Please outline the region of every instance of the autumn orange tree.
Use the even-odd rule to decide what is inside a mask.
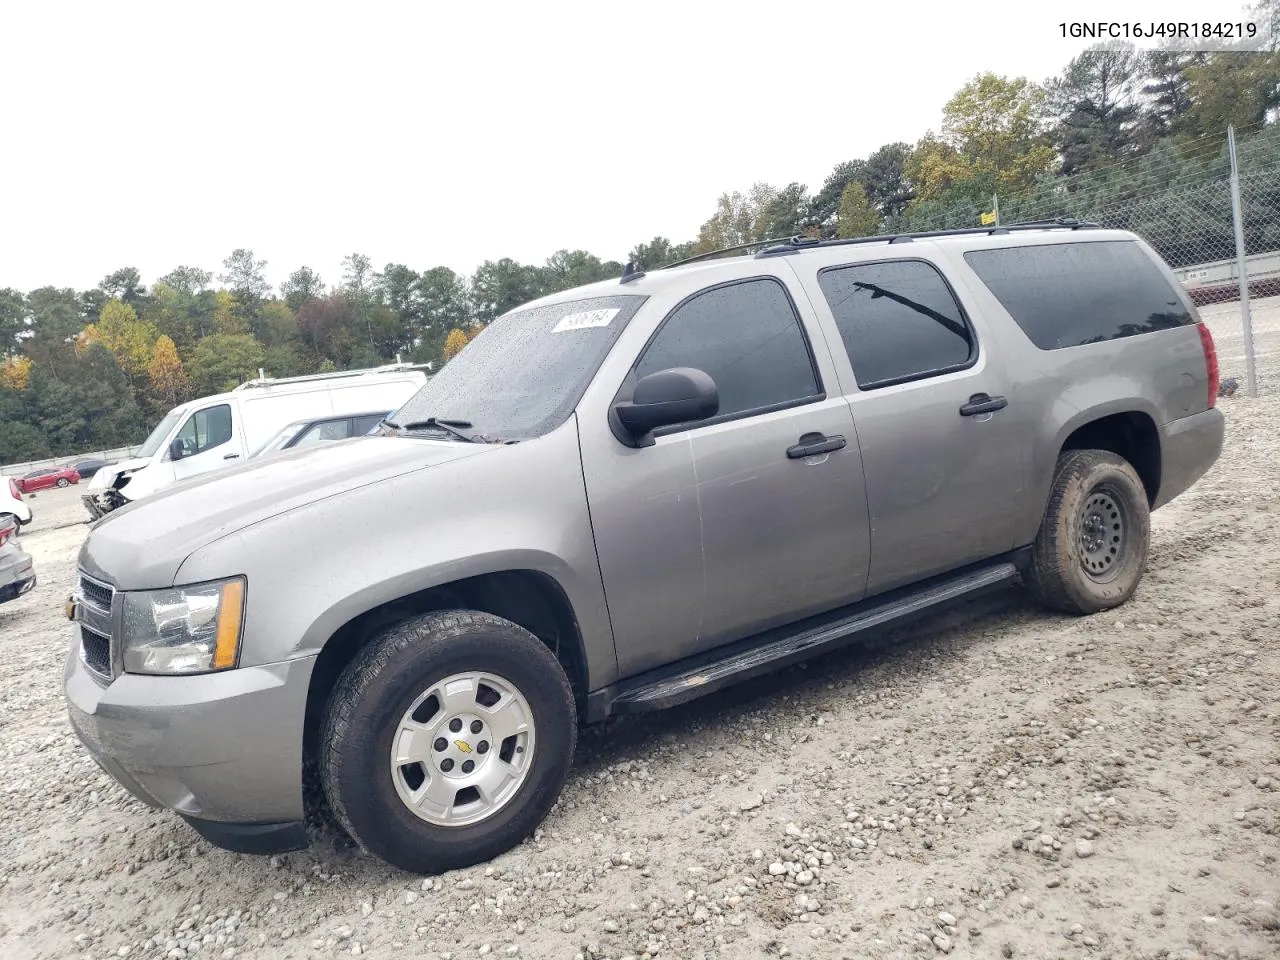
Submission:
[[[466,346],[469,341],[467,333],[461,329],[455,327],[449,333],[445,341],[443,352],[443,358],[446,362],[450,360],[455,356]]]
[[[151,395],[157,406],[163,409],[171,408],[187,398],[190,390],[190,379],[180,360],[176,346],[171,338],[162,335],[156,341],[147,370]]]

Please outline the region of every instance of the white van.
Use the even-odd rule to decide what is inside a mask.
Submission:
[[[396,410],[428,380],[422,368],[409,364],[393,364],[377,368],[281,379],[261,378],[244,383],[229,392],[189,401],[170,410],[138,449],[135,457],[98,470],[81,498],[94,518],[183,479],[241,462],[262,446],[283,427],[300,419],[356,413],[377,409]]]

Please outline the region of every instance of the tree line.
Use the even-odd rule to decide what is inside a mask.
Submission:
[[[361,253],[346,256],[341,277],[329,284],[308,266],[298,267],[275,289],[266,281],[266,262],[246,247],[232,251],[218,273],[184,264],[149,283],[131,266],[114,271],[91,290],[46,287],[26,292],[0,288],[0,463],[136,444],[164,411],[185,399],[226,390],[264,370],[274,377],[371,366],[395,359],[444,364],[493,318],[537,296],[620,275],[624,264],[583,250],[560,250],[538,266],[505,258],[483,262],[467,277],[441,265],[420,270],[395,262],[377,268]],[[625,258],[649,270],[689,256],[773,237],[857,237],[887,232],[973,225],[998,195],[1003,220],[1145,208],[1120,225],[1155,234],[1168,225],[1160,192],[1225,179],[1224,132],[1229,124],[1244,134],[1241,156],[1280,171],[1280,138],[1271,124],[1280,100],[1280,54],[1276,51],[1138,51],[1123,42],[1093,46],[1044,83],[981,72],[946,101],[939,130],[928,130],[914,143],[896,142],[836,165],[820,185],[760,183],[721,195],[695,236],[678,242],[660,236],[634,246]],[[1190,208],[1163,254],[1176,262],[1208,260],[1223,229],[1218,203],[1212,211]],[[1265,187],[1249,202],[1280,210],[1280,187]],[[1280,234],[1250,238],[1280,247]],[[1280,229],[1260,219],[1257,231]]]

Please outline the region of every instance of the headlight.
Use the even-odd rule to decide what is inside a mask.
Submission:
[[[245,588],[243,577],[223,581],[155,591],[125,593],[123,608],[123,667],[127,673],[164,675],[201,673],[231,668],[237,664],[242,628]]]

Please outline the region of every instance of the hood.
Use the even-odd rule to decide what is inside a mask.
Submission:
[[[87,483],[90,490],[104,490],[110,487],[116,478],[123,473],[140,469],[153,463],[150,459],[140,459],[136,458],[122,461],[102,468],[93,475]]]
[[[361,437],[282,453],[181,481],[111,512],[93,524],[80,552],[80,565],[92,575],[115,584],[120,589],[146,589],[169,586],[182,562],[200,547],[253,524],[355,488],[468,457],[498,452],[502,446],[391,437]]]

